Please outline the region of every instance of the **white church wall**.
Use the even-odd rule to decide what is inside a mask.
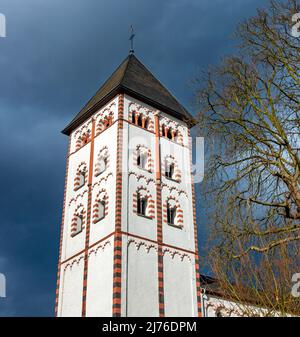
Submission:
[[[155,240],[157,235],[156,222],[156,211],[154,219],[147,218],[140,216],[134,211],[133,202],[133,195],[136,194],[139,188],[144,188],[150,194],[155,206],[156,204],[156,196],[155,175],[154,170],[155,160],[154,162],[155,151],[153,138],[154,138],[153,134],[146,132],[142,129],[133,125],[129,125],[129,145],[127,153],[128,153],[128,173],[127,180],[125,183],[128,187],[128,220],[125,221],[124,226],[127,222],[127,231],[133,234],[154,240]],[[142,145],[151,151],[152,165],[152,170],[149,172],[138,167],[134,162],[134,154],[138,145]]]
[[[159,315],[158,308],[159,308],[158,299],[158,289],[157,285],[158,280],[157,257],[157,248],[155,244],[128,237],[128,257],[127,266],[128,270],[127,281],[127,287],[128,291],[127,298],[127,316],[132,317],[155,317]]]
[[[125,94],[124,99],[124,110],[122,164],[123,169],[122,182],[122,231],[133,235],[124,234],[122,238],[122,316],[159,316],[158,285],[158,268],[157,245],[146,240],[157,241],[157,214],[155,161],[156,157],[154,126],[154,112],[157,110]],[[94,168],[92,180],[92,200],[89,244],[94,246],[89,250],[86,312],[86,316],[112,316],[113,268],[113,237],[97,244],[99,240],[114,232],[115,228],[117,132],[117,122],[103,132],[96,135],[94,142]],[[190,162],[187,134],[187,129],[184,123],[174,119],[177,128],[181,131],[183,138],[183,145],[179,145],[161,136],[161,165],[166,155],[174,155],[182,172],[180,182],[171,181],[165,178],[162,170],[162,204],[171,196],[176,198],[183,211],[183,229],[172,227],[163,222],[163,243],[187,250],[194,250],[194,231],[191,186],[182,165]],[[180,251],[174,255],[163,244],[164,258],[164,271],[165,305],[166,316],[197,316],[194,256]],[[85,249],[85,230],[71,238],[71,222],[77,206],[81,203],[87,212],[88,194],[87,183],[77,191],[74,191],[74,181],[78,164],[85,162],[89,170],[90,143],[76,151],[77,136],[91,127],[91,118],[71,134],[71,150],[66,201],[62,254],[62,262]],[[72,271],[63,272],[60,290],[61,315],[81,315],[83,278],[83,260],[76,267],[72,267]],[[154,203],[154,219],[138,216],[133,209],[133,196],[140,187],[146,188]],[[138,145],[143,145],[151,151],[152,161],[152,172],[138,168],[134,163],[134,151]],[[108,201],[108,214],[100,221],[93,223],[93,209],[98,193],[103,190],[107,191]],[[152,122],[150,132],[131,124],[130,115],[135,109],[146,114]],[[95,178],[95,167],[99,151],[105,147],[108,151],[110,157],[109,168]],[[93,115],[97,125],[99,117],[112,114],[114,122],[117,118],[118,96]],[[161,113],[160,120],[172,121],[171,117]],[[73,290],[75,295],[71,296]]]
[[[92,206],[91,213],[92,217],[90,227],[90,245],[113,232],[115,228],[115,213],[116,167],[116,161],[117,143],[116,139],[117,125],[116,123],[95,138],[94,149],[94,171],[92,183]],[[100,191],[106,191],[108,198],[108,213],[106,217],[96,223],[93,223],[93,218],[95,203],[98,195]],[[109,165],[105,171],[96,177],[95,176],[95,165],[96,167],[99,152],[106,147],[109,155]]]
[[[72,256],[80,251],[84,249],[85,239],[86,217],[87,214],[85,213],[84,224],[82,232],[79,233],[73,237],[71,237],[71,226],[75,211],[79,205],[82,205],[85,211],[87,213],[87,183],[76,191],[74,191],[74,182],[76,174],[78,168],[81,163],[85,163],[88,171],[89,158],[90,154],[90,144],[87,144],[75,153],[71,154],[69,158],[69,163],[68,184],[66,194],[65,212],[64,227],[64,236],[62,250],[62,261]]]
[[[111,238],[102,242],[89,250],[88,265],[87,294],[87,300],[86,315],[96,317],[110,317],[112,314],[113,283],[113,239]]]
[[[124,124],[123,153],[123,164],[124,170],[129,174],[123,175],[123,192],[127,197],[123,199],[123,209],[129,210],[127,212],[123,212],[122,225],[123,230],[127,232],[154,240],[156,239],[156,219],[144,218],[133,212],[133,194],[136,193],[139,187],[145,187],[151,195],[154,202],[156,202],[155,193],[156,193],[154,181],[155,175],[154,171],[155,159],[155,144],[153,132],[148,132],[141,128],[131,124],[131,120],[129,114],[133,111],[142,113],[150,119],[154,126],[154,117],[153,113],[154,109],[148,105],[141,102],[125,94],[124,101],[124,118],[130,121]],[[137,147],[142,145],[151,151],[152,165],[152,170],[149,172],[140,168],[135,164],[134,157]]]
[[[82,299],[83,275],[84,262],[83,255],[81,255],[65,263],[61,267],[61,288],[60,288],[62,296],[60,296],[59,309],[59,315],[66,317],[81,317]]]
[[[252,316],[261,317],[267,316],[272,317],[279,317],[281,316],[280,312],[277,312],[271,309],[273,308],[268,309],[264,307],[261,307],[247,303],[240,303],[232,301],[222,297],[210,294],[206,294],[205,292],[201,294],[202,304],[202,313],[203,317],[248,317]],[[293,315],[286,314],[288,317]]]
[[[165,205],[169,197],[173,197],[178,203],[183,213],[183,225],[182,229],[170,226],[164,220],[163,233],[164,243],[189,250],[194,250],[194,231],[193,216],[192,193],[191,187],[188,182],[180,163],[183,162],[185,163],[190,162],[189,151],[181,145],[175,144],[164,138],[161,138],[161,156],[164,160],[169,154],[173,155],[178,162],[181,173],[182,179],[179,183],[166,178],[163,171],[162,184],[162,198],[163,208],[166,209]]]
[[[164,249],[164,287],[165,313],[166,317],[190,317],[197,316],[196,290],[195,285],[194,260],[192,255],[183,253],[169,249]]]

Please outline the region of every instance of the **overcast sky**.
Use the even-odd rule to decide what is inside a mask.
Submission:
[[[60,132],[128,54],[129,46],[128,39],[130,24],[134,25],[136,31],[135,48],[136,55],[177,98],[187,108],[194,114],[190,82],[200,69],[219,62],[222,57],[232,53],[235,41],[231,38],[236,24],[254,14],[258,5],[262,6],[267,2],[261,0],[64,0],[0,0],[0,12],[7,17],[7,38],[0,38],[0,179],[1,186],[0,203],[0,273],[5,273],[7,280],[7,299],[0,298],[0,316],[53,316],[54,310],[56,274],[67,140]],[[204,206],[198,201],[199,244],[202,252],[206,243],[205,236]]]

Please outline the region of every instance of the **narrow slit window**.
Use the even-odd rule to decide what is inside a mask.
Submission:
[[[167,134],[167,138],[171,140],[172,140],[172,134],[171,129],[168,129]]]
[[[143,127],[143,116],[141,113],[138,118],[138,122],[137,125],[141,127]]]
[[[134,111],[132,114],[132,123],[135,124],[136,122],[136,114]]]
[[[171,208],[170,205],[168,205],[167,210],[167,220],[168,224],[173,225],[175,225],[176,211],[176,209],[175,208]]]
[[[137,164],[140,168],[145,169],[147,168],[147,163],[148,157],[147,153],[139,151],[138,153],[137,160]]]
[[[99,174],[103,173],[107,168],[107,158],[105,157],[101,157],[99,160]]]
[[[174,163],[166,163],[166,169],[165,176],[170,179],[174,179],[175,166]]]
[[[85,185],[85,178],[86,172],[84,171],[80,171],[79,174],[79,184],[78,188],[79,188]]]
[[[76,234],[80,232],[81,232],[82,228],[83,220],[83,216],[81,215],[77,215],[76,220],[76,230],[74,234]]]
[[[144,124],[144,128],[147,129],[148,129],[149,123],[149,118],[146,118]]]
[[[138,194],[137,203],[137,213],[140,215],[146,216],[147,204],[147,199],[142,197]]]
[[[99,213],[98,220],[99,220],[103,219],[105,216],[105,201],[100,201],[99,204],[99,210],[98,215]]]

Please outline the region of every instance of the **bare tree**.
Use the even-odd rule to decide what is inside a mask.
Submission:
[[[210,256],[211,268],[217,280],[213,284],[212,292],[217,294],[221,298],[220,307],[224,307],[224,303],[224,299],[235,305],[228,305],[232,315],[252,317],[256,316],[263,317],[286,316],[300,315],[300,297],[294,297],[291,291],[291,282],[292,276],[299,266],[300,252],[294,248],[290,249],[283,245],[271,252],[262,253],[259,260],[254,255],[245,254],[240,259],[229,260],[220,255],[218,250],[212,251]],[[207,292],[211,288],[207,285]]]
[[[300,39],[291,35],[292,17],[295,13],[300,12],[300,7],[296,0],[290,0],[286,2],[271,1],[268,8],[259,10],[256,16],[239,25],[236,34],[239,44],[234,56],[226,58],[219,67],[213,67],[197,80],[197,101],[199,108],[199,123],[201,135],[205,135],[209,153],[208,164],[205,171],[206,189],[209,199],[214,201],[214,208],[210,218],[215,226],[214,232],[219,253],[229,259],[238,259],[250,254],[264,254],[285,246],[299,247],[300,237],[300,61]]]
[[[268,8],[258,10],[256,16],[240,24],[236,32],[236,37],[239,44],[234,55],[223,60],[221,66],[209,68],[196,82],[196,96],[199,109],[199,132],[205,136],[208,156],[205,172],[205,187],[206,196],[212,205],[208,219],[212,235],[213,248],[209,259],[213,273],[218,280],[221,293],[239,304],[241,311],[248,316],[265,316],[295,314],[300,314],[300,300],[291,296],[292,275],[300,271],[300,60],[300,38],[292,36],[292,16],[300,11],[300,7],[296,0],[280,1],[270,1]],[[244,304],[249,302],[253,304],[265,309],[258,311]]]

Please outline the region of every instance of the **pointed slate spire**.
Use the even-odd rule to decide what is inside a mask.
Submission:
[[[187,111],[147,68],[138,60],[134,54],[130,54],[120,65],[83,108],[62,132],[65,134],[69,135],[73,129],[80,125],[84,120],[88,118],[117,94],[121,92],[127,93],[129,95],[171,115],[181,120],[185,121],[190,125],[195,125],[195,120]]]

